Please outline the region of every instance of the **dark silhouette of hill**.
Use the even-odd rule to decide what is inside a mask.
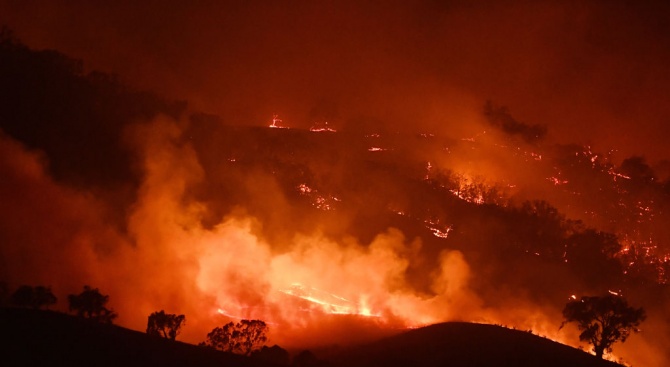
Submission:
[[[456,322],[451,322],[424,327],[341,352],[330,359],[333,366],[345,366],[349,367],[364,366],[416,366],[429,367],[433,366],[474,367],[532,366],[555,367],[589,366],[594,367],[610,367],[621,366],[616,363],[599,359],[594,356],[574,348],[522,331],[491,325]]]
[[[4,335],[4,341],[0,344],[1,366],[162,366],[229,366],[236,367],[273,366],[259,360],[153,336],[110,324],[101,324],[58,312],[12,308],[0,308],[0,328]],[[567,367],[577,366],[606,367],[621,366],[613,362],[601,360],[590,354],[527,332],[491,325],[454,322],[427,326],[367,344],[346,349],[324,357],[333,367],[380,366],[475,366],[479,367],[524,366]]]
[[[131,124],[142,123],[160,115],[176,118],[186,109],[186,102],[169,101],[152,92],[140,91],[122,83],[116,75],[97,71],[85,72],[83,61],[68,57],[56,50],[33,50],[17,40],[9,29],[2,27],[0,31],[0,124],[0,134],[5,133],[20,141],[28,147],[42,152],[49,172],[55,179],[81,189],[95,191],[98,196],[112,202],[130,205],[135,198],[135,191],[139,184],[138,173],[133,166],[135,156],[124,137],[124,129]],[[123,227],[124,208],[117,207],[112,210],[110,205],[109,219]]]
[[[32,50],[13,37],[11,32],[4,27],[0,37],[0,90],[3,96],[0,102],[0,129],[31,147],[43,150],[49,158],[49,168],[56,178],[81,186],[119,184],[134,178],[131,166],[132,154],[123,143],[123,127],[129,124],[150,119],[160,114],[176,117],[185,109],[185,102],[166,101],[153,92],[138,91],[120,82],[115,75],[94,71],[86,73],[82,61],[71,58],[55,50]]]
[[[175,366],[231,366],[248,367],[269,365],[250,358],[149,335],[110,324],[101,324],[85,319],[57,312],[10,308],[0,308],[0,329],[4,335],[0,347],[0,365],[8,367],[19,366],[160,366],[164,367]]]

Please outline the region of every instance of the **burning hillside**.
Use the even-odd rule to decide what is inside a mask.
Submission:
[[[648,366],[667,362],[670,261],[670,233],[667,228],[670,187],[666,161],[627,154],[632,146],[612,147],[599,151],[611,138],[587,146],[579,139],[573,144],[552,135],[558,125],[520,121],[506,108],[452,87],[434,86],[430,75],[392,75],[383,66],[387,51],[374,50],[356,73],[313,78],[328,97],[321,100],[300,89],[309,83],[272,75],[269,71],[286,63],[296,76],[316,74],[313,65],[298,66],[290,58],[254,59],[272,82],[240,83],[230,90],[253,98],[226,91],[221,113],[204,114],[199,106],[212,104],[198,92],[191,105],[134,89],[112,74],[87,70],[82,63],[53,50],[32,51],[4,27],[0,38],[0,86],[5,96],[0,102],[0,280],[13,287],[23,284],[49,284],[60,299],[87,284],[106,290],[122,325],[142,331],[149,313],[162,309],[188,315],[183,340],[197,344],[214,327],[235,319],[263,319],[270,327],[270,340],[290,349],[362,342],[410,328],[447,321],[505,324],[575,346],[578,339],[575,329],[560,329],[562,308],[570,297],[611,292],[624,295],[647,309],[649,317],[642,333],[616,349],[616,358]],[[273,102],[262,104],[268,85],[295,88]],[[352,61],[313,45],[316,56],[331,56],[350,68]],[[230,61],[231,69],[244,76],[247,66]],[[421,61],[404,56],[397,69]],[[233,41],[229,46],[243,55],[246,48]],[[354,88],[363,76],[367,87]],[[438,66],[427,60],[425,71]],[[378,95],[378,101],[360,95]]]

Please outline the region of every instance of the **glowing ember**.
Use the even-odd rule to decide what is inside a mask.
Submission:
[[[569,181],[561,179],[557,177],[550,177],[546,179],[551,182],[553,184],[558,186],[559,185],[564,185],[569,183]]]
[[[444,238],[444,239],[448,238],[449,234],[454,228],[450,225],[441,225],[439,221],[434,221],[428,219],[424,221],[426,224],[426,228],[430,230],[433,234],[435,236],[439,238]]]
[[[424,180],[429,180],[430,178],[431,171],[433,168],[431,162],[427,162],[426,169],[426,173],[424,177]]]
[[[317,190],[313,189],[304,183],[297,186],[297,189],[300,195],[307,197],[311,200],[311,204],[318,209],[326,211],[335,210],[335,204],[342,201],[337,197],[330,195],[325,196],[320,194]]]

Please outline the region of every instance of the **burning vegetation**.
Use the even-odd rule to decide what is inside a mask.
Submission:
[[[601,154],[583,146],[547,142],[547,127],[516,122],[508,110],[486,102],[480,132],[473,137],[445,136],[439,132],[400,132],[335,129],[324,120],[310,129],[286,128],[276,114],[269,125],[239,126],[123,85],[110,75],[84,71],[79,63],[53,51],[34,52],[3,31],[1,76],[3,88],[19,96],[0,105],[0,200],[4,204],[0,217],[1,279],[11,284],[49,284],[56,295],[71,292],[82,284],[98,284],[111,293],[120,324],[141,330],[150,312],[167,307],[189,317],[182,338],[195,343],[222,321],[262,320],[270,326],[269,340],[291,347],[357,342],[404,329],[450,320],[496,323],[533,331],[562,342],[576,340],[570,331],[559,331],[561,306],[569,295],[599,294],[611,289],[632,296],[648,309],[649,320],[663,320],[670,278],[670,233],[667,228],[670,187],[642,157],[630,157],[617,164],[611,154]],[[661,355],[666,339],[642,336],[635,346]],[[667,331],[665,326],[653,330],[658,336]],[[624,357],[634,359],[634,352],[623,350]]]

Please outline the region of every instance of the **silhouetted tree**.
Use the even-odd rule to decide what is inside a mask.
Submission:
[[[57,299],[51,291],[50,287],[38,286],[34,287],[26,285],[23,285],[16,290],[12,295],[10,300],[11,304],[21,307],[26,307],[35,309],[39,309],[43,307],[47,308],[57,302]]]
[[[185,324],[185,315],[167,314],[162,309],[161,311],[152,313],[148,318],[148,323],[146,332],[150,335],[162,336],[163,337],[171,340],[175,340],[177,335],[178,335],[183,324]]]
[[[627,302],[623,297],[609,294],[601,297],[595,296],[585,296],[578,300],[573,300],[567,303],[563,311],[564,321],[561,325],[561,329],[566,323],[575,322],[581,332],[579,340],[591,343],[596,356],[602,358],[605,351],[611,352],[613,343],[618,341],[625,342],[631,331],[637,332],[639,324],[646,318],[645,311],[641,308],[635,308],[628,306]]]
[[[21,286],[11,295],[10,302],[12,305],[20,307],[31,307],[32,302],[33,298],[33,287],[25,285]]]
[[[69,306],[69,310],[76,313],[78,316],[104,323],[112,323],[114,318],[118,316],[112,309],[108,309],[105,307],[110,296],[101,294],[97,288],[93,289],[86,285],[84,288],[83,292],[78,295],[68,295]]]
[[[254,351],[262,347],[267,340],[266,334],[268,329],[267,325],[262,320],[242,320],[236,324],[231,322],[221,327],[217,327],[207,334],[207,340],[203,345],[224,351],[245,355],[249,355]]]

